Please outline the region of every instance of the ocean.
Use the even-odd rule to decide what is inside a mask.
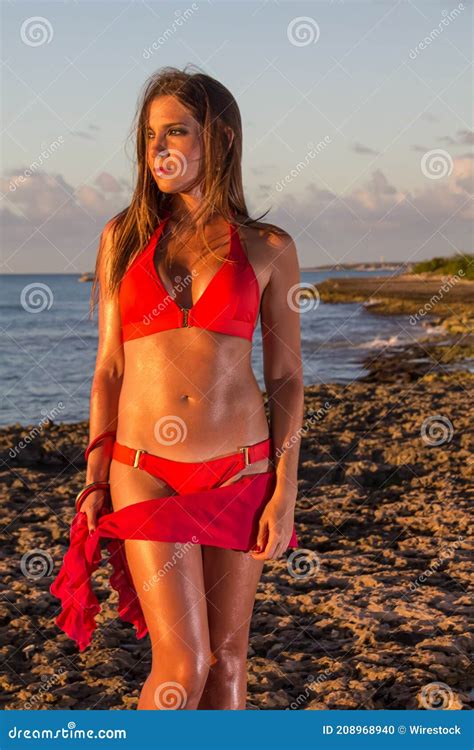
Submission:
[[[49,415],[56,421],[69,423],[87,419],[89,415],[89,399],[97,346],[97,311],[92,321],[87,314],[92,284],[78,282],[77,275],[2,275],[0,302],[2,335],[0,369],[2,399],[1,426],[18,423],[24,426],[35,424]],[[324,383],[349,383],[366,373],[360,361],[371,351],[417,338],[427,330],[421,326],[415,328],[408,323],[408,316],[377,316],[367,311],[361,303],[304,305],[304,300],[301,304],[301,329],[305,384]],[[329,271],[301,272],[302,284],[316,284],[327,277],[348,276],[385,275],[381,272]],[[255,331],[252,363],[256,377],[263,390],[261,334],[259,323]]]

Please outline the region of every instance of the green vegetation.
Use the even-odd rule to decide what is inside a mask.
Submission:
[[[462,279],[469,279],[474,280],[474,255],[469,254],[446,257],[436,257],[430,260],[420,262],[414,265],[412,269],[412,273],[433,273],[453,276],[458,274],[462,269],[463,273],[460,277]]]

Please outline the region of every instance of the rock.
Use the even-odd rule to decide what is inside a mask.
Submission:
[[[287,694],[282,690],[275,692],[265,692],[261,694],[260,698],[261,704],[261,708],[277,709],[286,708],[289,704],[289,700]]]

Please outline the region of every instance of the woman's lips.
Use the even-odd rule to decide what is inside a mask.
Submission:
[[[184,175],[187,169],[187,158],[177,149],[167,150],[167,153],[158,153],[154,161],[154,171],[157,176],[170,179]]]
[[[170,161],[171,156],[169,152],[165,150],[160,153],[156,156],[154,165],[155,169],[155,173],[159,176],[167,177],[173,173],[173,165]]]
[[[165,166],[157,167],[155,171],[158,177],[174,177],[174,176],[176,172],[176,168],[171,165],[171,168],[163,167]]]

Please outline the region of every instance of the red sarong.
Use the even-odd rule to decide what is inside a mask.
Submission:
[[[92,575],[101,563],[101,539],[106,538],[113,571],[109,582],[119,595],[118,612],[122,620],[132,623],[136,630],[136,638],[143,638],[148,631],[138,596],[128,567],[123,540],[132,539],[183,543],[188,542],[236,550],[249,551],[257,542],[258,520],[275,487],[275,471],[241,477],[237,482],[209,490],[175,495],[137,502],[114,512],[103,510],[94,533],[89,535],[86,513],[76,513],[70,528],[70,545],[64,556],[61,568],[49,591],[61,601],[61,611],[55,620],[58,627],[77,643],[81,652],[89,645],[97,625],[95,619],[101,608],[92,588]],[[298,547],[298,542],[294,526],[288,547]]]

